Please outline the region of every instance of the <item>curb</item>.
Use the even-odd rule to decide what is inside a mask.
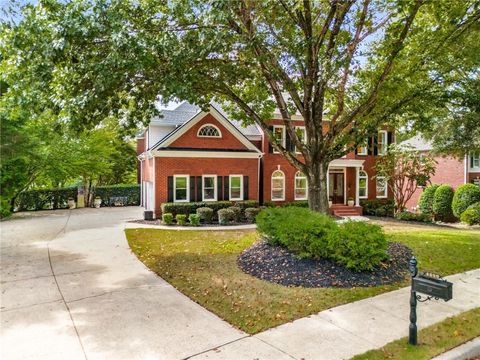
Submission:
[[[432,359],[433,360],[466,360],[471,359],[477,356],[480,356],[480,336],[474,339],[444,353]]]

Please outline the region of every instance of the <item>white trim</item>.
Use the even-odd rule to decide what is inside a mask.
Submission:
[[[303,138],[304,136],[302,143],[305,144],[307,143],[307,138],[306,127],[304,126],[295,126],[294,128],[295,134],[297,129],[303,129],[303,134],[304,132]],[[295,153],[297,154],[301,154],[301,153],[299,150],[298,152],[295,145]]]
[[[388,198],[388,184],[386,178],[387,177],[381,176],[377,176],[376,179],[375,188],[376,198],[382,199],[384,198]],[[380,178],[384,179],[385,183],[385,195],[383,195],[379,196],[377,192],[377,187],[378,189],[377,183],[379,178]]]
[[[469,159],[468,155],[465,155],[464,160],[464,183],[465,185],[468,181],[468,157]]]
[[[217,201],[218,188],[217,187],[217,175],[211,174],[204,174],[206,175],[202,175],[202,201],[206,202]],[[212,199],[205,199],[205,178],[213,178],[214,180],[214,198]]]
[[[290,121],[304,121],[303,117],[301,115],[293,114],[290,117]],[[277,120],[283,120],[283,117],[281,113],[274,112],[272,118],[272,119]]]
[[[153,176],[150,177],[153,178],[153,189],[152,191],[153,195],[153,199],[152,204],[153,202],[153,209],[152,207],[153,213],[153,218],[156,218],[156,177],[156,159],[154,158],[152,158],[153,164]]]
[[[218,127],[211,123],[206,123],[199,128],[197,132],[197,137],[202,138],[214,138],[219,139],[217,138],[222,138],[222,133],[220,129]],[[219,136],[212,136],[200,135],[200,131],[207,126],[212,127],[218,131]]]
[[[173,190],[173,199],[175,203],[184,202],[190,202],[190,175],[182,174],[177,174],[179,175],[174,175]],[[177,200],[176,197],[176,178],[178,178],[179,177],[186,177],[187,181],[186,182],[186,199],[184,200]]]
[[[359,199],[359,168],[355,168],[356,179],[356,183],[355,200],[355,205],[358,206],[360,205]],[[368,186],[368,180],[367,182],[367,188]]]
[[[286,130],[285,125],[273,125],[273,135],[275,135],[275,129],[277,128],[281,128],[282,130],[282,140],[281,144],[285,149],[286,147]],[[280,154],[280,152],[279,152],[272,146],[274,155],[275,154]]]
[[[387,151],[388,143],[388,132],[385,130],[380,130],[378,131],[377,146],[377,155],[382,156],[386,155]],[[380,146],[379,148],[380,143],[379,140],[381,136],[382,138],[382,139],[383,152],[380,152]],[[383,142],[383,139],[384,140],[386,141]],[[382,135],[384,134],[385,136]]]
[[[327,178],[327,193],[329,200],[330,198],[330,194],[329,181],[330,171],[333,170],[332,174],[335,173],[340,173],[340,169],[343,175],[343,179],[344,187],[343,192],[344,204],[347,204],[347,189],[346,172],[346,168],[344,167],[342,168],[338,168],[328,169]]]
[[[359,199],[368,199],[368,173],[364,170],[359,170],[359,168],[357,168],[357,185],[358,195]],[[361,172],[365,173],[365,176],[362,176],[362,178],[366,178],[366,191],[364,196],[361,196],[359,190],[360,190],[359,185],[360,187],[360,174]]]
[[[278,169],[276,170],[274,170],[271,175],[271,193],[270,195],[271,201],[285,201],[285,186],[286,188],[285,179],[285,174],[282,170]],[[283,190],[282,194],[282,198],[273,199],[273,182],[274,176],[272,175],[276,172],[280,172],[282,173],[283,185],[282,190]],[[281,178],[278,176],[274,178]]]
[[[257,154],[261,154],[261,151],[257,148],[226,118],[213,106],[211,104],[209,113],[203,111],[196,114],[189,120],[178,128],[178,130],[174,130],[174,134],[170,133],[165,140],[160,143],[156,144],[156,147],[166,147],[172,143],[183,135],[207,115],[210,114],[220,123],[238,140],[249,150],[255,151]]]
[[[308,198],[308,180],[306,176],[302,173],[299,171],[298,170],[295,174],[294,179],[294,200],[307,200]],[[296,190],[297,192],[297,179],[305,179],[305,186],[306,184],[305,191],[305,197],[300,197],[302,198],[297,197]],[[304,176],[299,176],[299,174],[301,174]]]
[[[155,157],[167,157],[190,158],[250,158],[254,159],[261,158],[263,154],[255,152],[234,152],[212,151],[206,151],[184,150],[180,151],[170,150],[157,150],[153,153]]]
[[[342,167],[340,168],[347,167],[363,167],[364,161],[366,160],[354,159],[335,159],[329,163],[329,167]]]
[[[244,200],[244,194],[243,187],[244,189],[243,179],[243,175],[239,174],[231,174],[233,175],[229,175],[229,199],[233,201],[240,201]],[[232,195],[232,177],[239,177],[240,179],[240,197],[238,198],[233,198]]]

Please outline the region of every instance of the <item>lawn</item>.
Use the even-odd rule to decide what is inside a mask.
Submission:
[[[361,355],[356,356],[351,360],[373,360],[394,359],[403,360],[414,359],[418,360],[429,359],[450,349],[460,345],[480,335],[480,308],[476,308],[423,329],[418,332],[418,346],[413,346],[408,344],[408,339],[404,338],[397,340],[386,345],[380,349],[369,351]]]
[[[192,299],[235,326],[251,334],[342,304],[372,296],[407,285],[407,281],[393,285],[364,288],[343,289],[339,288],[314,288],[286,287],[260,280],[244,273],[237,266],[236,261],[238,254],[257,240],[257,234],[255,230],[235,231],[188,231],[141,229],[127,229],[126,234],[131,248],[141,261],[156,273]],[[446,275],[480,267],[480,232],[422,226],[412,228],[395,226],[395,228],[385,228],[390,240],[404,243],[413,249],[419,261],[420,267]]]

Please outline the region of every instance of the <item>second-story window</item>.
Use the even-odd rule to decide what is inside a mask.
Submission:
[[[299,140],[302,144],[305,144],[306,142],[306,128],[303,126],[298,126],[296,127],[295,128],[295,132]],[[298,155],[300,152],[300,150],[295,147],[295,151]]]
[[[197,135],[198,137],[213,138],[221,138],[221,133],[219,129],[214,125],[210,124],[204,124],[198,131]]]
[[[364,141],[364,142],[358,145],[357,148],[357,155],[368,155],[368,141]]]
[[[286,139],[285,126],[281,125],[274,125],[273,128],[273,134],[275,139],[285,148],[286,146]],[[274,153],[279,153],[279,152],[275,150],[275,147],[273,150]]]
[[[378,155],[385,155],[387,151],[388,141],[388,135],[387,131],[383,130],[382,130],[378,132],[378,140],[377,144],[378,148]]]
[[[480,169],[480,153],[471,153],[470,156],[470,169]]]

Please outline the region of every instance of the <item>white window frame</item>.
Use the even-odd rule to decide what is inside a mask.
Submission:
[[[189,202],[190,200],[190,175],[180,174],[178,175],[174,175],[173,194],[174,198],[174,202]],[[186,184],[186,199],[184,200],[177,200],[176,195],[177,185],[176,187],[177,182],[177,178],[181,178],[179,177],[184,177],[187,179]]]
[[[271,179],[271,201],[285,201],[285,186],[286,188],[285,179],[285,174],[283,171],[279,170],[275,170],[272,172]],[[273,180],[279,178],[283,179],[282,180],[283,185],[282,190],[282,198],[278,198],[274,199],[273,196],[273,189],[274,191],[273,184]],[[273,175],[277,172],[279,172],[283,175],[280,177],[281,176],[275,176]]]
[[[307,178],[304,174],[299,171],[298,170],[295,174],[294,181],[294,200],[307,200],[308,198],[308,182]],[[305,197],[297,197],[297,179],[305,179]],[[301,174],[302,176],[299,175]]]
[[[387,198],[388,196],[388,184],[386,178],[387,177],[381,176],[377,176],[376,179],[376,197],[379,198]],[[379,179],[383,179],[384,181],[384,185],[385,191],[384,189],[384,194],[379,194],[378,191],[378,181]]]
[[[388,143],[388,132],[385,130],[380,130],[379,132],[378,130],[377,147],[377,154],[381,156],[386,155],[387,151]],[[380,150],[380,144],[382,144],[382,153]],[[380,138],[382,138],[382,143],[380,143]]]
[[[368,173],[364,170],[359,170],[358,173],[358,190],[359,198],[362,199],[368,199]],[[364,178],[366,179],[366,188],[365,195],[361,196],[360,193],[360,179],[361,179]],[[361,173],[363,173],[366,175],[361,175]]]
[[[244,200],[244,194],[243,187],[244,189],[243,179],[243,175],[237,174],[232,174],[234,175],[229,175],[229,199],[232,200],[236,201],[240,201]],[[234,178],[235,177],[239,177],[240,179],[240,196],[241,197],[237,198],[232,197],[232,178]]]
[[[368,155],[368,139],[366,140],[361,144],[363,145],[358,145],[362,147],[364,151],[362,152],[358,151],[358,146],[357,149],[357,155],[365,156]]]
[[[469,156],[469,169],[475,171],[480,171],[480,152],[478,153],[470,153]],[[479,163],[478,164],[478,166],[475,166],[475,162]]]
[[[211,174],[205,174],[207,175],[202,175],[202,201],[206,202],[217,201],[217,175]],[[213,178],[214,180],[214,198],[212,199],[205,199],[205,179],[208,178]]]
[[[203,125],[198,129],[197,133],[197,137],[202,138],[222,138],[222,133],[218,127],[213,124],[209,123]],[[218,132],[219,135],[218,136],[214,136],[200,135],[201,130],[205,128],[206,127],[211,127],[215,128]]]
[[[275,136],[275,131],[277,128],[281,128],[282,130],[282,139],[281,144],[285,149],[286,147],[286,129],[284,125],[273,125],[273,133]],[[272,146],[273,150],[273,153],[278,154],[280,153]]]
[[[303,132],[303,137],[302,144],[306,144],[307,142],[307,140],[306,135],[307,137],[306,131],[306,127],[304,126],[295,126],[294,129],[296,134],[297,130],[297,129],[301,129]],[[295,145],[295,153],[297,154],[301,154],[301,152],[296,150],[298,149],[296,147]]]

